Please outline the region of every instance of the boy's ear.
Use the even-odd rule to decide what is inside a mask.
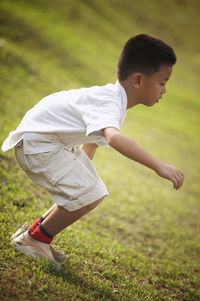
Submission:
[[[131,83],[134,88],[137,88],[141,86],[142,74],[140,73],[134,73],[133,75],[132,73],[131,79]]]

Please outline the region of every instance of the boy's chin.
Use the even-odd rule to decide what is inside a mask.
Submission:
[[[157,103],[155,102],[151,103],[144,103],[142,104],[148,107],[151,107],[155,105]]]

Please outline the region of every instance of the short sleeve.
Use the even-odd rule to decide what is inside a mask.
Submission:
[[[121,109],[119,104],[112,102],[111,103],[103,105],[101,106],[103,107],[92,108],[86,112],[85,111],[84,117],[84,121],[86,125],[86,134],[87,136],[94,132],[97,132],[107,127],[114,127],[120,130],[121,113]]]

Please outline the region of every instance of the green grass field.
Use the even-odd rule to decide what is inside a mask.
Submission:
[[[127,159],[112,149],[98,149],[93,162],[111,194],[100,206],[56,237],[55,246],[67,255],[67,265],[63,271],[58,272],[47,266],[45,262],[38,262],[15,252],[10,245],[10,235],[26,221],[30,223],[41,215],[53,204],[46,192],[32,183],[19,167],[15,160],[13,150],[6,153],[0,152],[0,300],[139,300],[176,300],[195,301],[200,300],[200,191],[199,184],[200,162],[199,158],[200,144],[199,134],[200,130],[199,76],[200,62],[200,41],[199,37],[200,25],[200,2],[196,0],[187,1],[171,0],[153,1],[86,0],[67,1],[61,0],[50,1],[44,0],[0,0],[0,142],[2,143],[10,131],[16,128],[25,112],[46,95],[58,91],[85,86],[102,85],[116,80],[116,61],[123,45],[129,37],[139,33],[149,33],[160,37],[174,47],[178,60],[171,78],[167,86],[168,92],[160,102],[153,107],[137,106],[130,111],[122,129],[123,133],[129,136],[151,153],[165,162],[176,166],[185,173],[185,183],[179,191],[174,190],[171,182],[159,177],[151,170]]]

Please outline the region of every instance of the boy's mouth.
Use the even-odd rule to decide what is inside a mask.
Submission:
[[[156,101],[156,102],[160,102],[159,101],[162,97],[163,96],[159,97]]]

